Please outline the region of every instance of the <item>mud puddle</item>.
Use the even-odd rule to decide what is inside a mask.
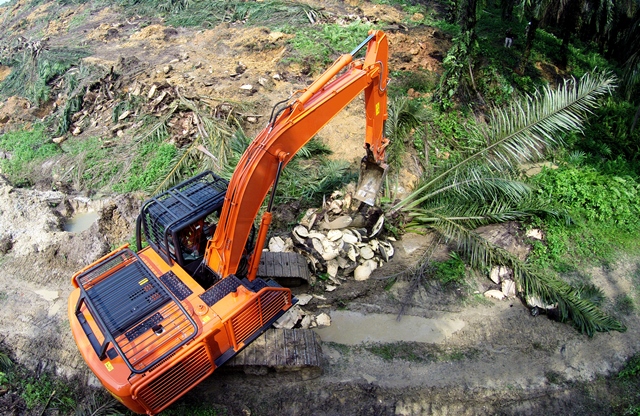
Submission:
[[[377,342],[386,343],[402,341],[408,342],[441,343],[465,326],[465,322],[461,320],[441,318],[432,319],[413,316],[403,316],[399,322],[396,314],[370,314],[364,315],[358,312],[344,311],[332,311],[331,316],[331,326],[314,329],[324,342],[333,342],[348,345],[355,345],[367,342]]]
[[[78,233],[83,231],[89,228],[92,224],[96,222],[98,218],[98,212],[92,211],[87,212],[78,213],[65,222],[63,229],[68,232],[74,233]]]

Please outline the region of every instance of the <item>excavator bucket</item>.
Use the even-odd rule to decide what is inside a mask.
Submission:
[[[376,197],[381,187],[387,171],[388,165],[384,163],[379,164],[370,161],[365,157],[361,162],[361,166],[359,180],[355,198],[371,206],[375,205]]]

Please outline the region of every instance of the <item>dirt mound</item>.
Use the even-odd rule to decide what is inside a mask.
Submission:
[[[29,122],[35,120],[31,112],[32,108],[31,104],[27,99],[16,96],[11,96],[4,103],[0,103],[0,128],[13,126],[17,127],[26,122]]]
[[[0,64],[0,82],[4,81],[11,73],[11,68]]]

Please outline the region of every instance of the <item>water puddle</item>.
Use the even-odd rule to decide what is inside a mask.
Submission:
[[[349,345],[354,345],[367,342],[379,342],[386,343],[402,341],[407,342],[442,343],[445,339],[466,326],[463,320],[440,318],[425,318],[413,316],[403,316],[400,322],[396,320],[397,314],[370,314],[364,315],[358,312],[344,311],[334,311],[330,313],[331,319],[331,326],[314,329],[324,342],[332,342]]]
[[[98,213],[94,211],[88,211],[90,212],[79,213],[75,215],[71,218],[65,222],[63,229],[68,232],[78,233],[83,231],[89,228],[98,218]]]

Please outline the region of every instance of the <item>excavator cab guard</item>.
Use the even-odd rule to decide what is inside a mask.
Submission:
[[[210,171],[206,171],[146,201],[143,205],[137,220],[136,231],[138,250],[142,249],[142,233],[151,247],[169,264],[176,262],[192,274],[202,261],[207,240],[212,236],[216,225],[210,218],[216,217],[222,207],[227,190],[228,182]]]

